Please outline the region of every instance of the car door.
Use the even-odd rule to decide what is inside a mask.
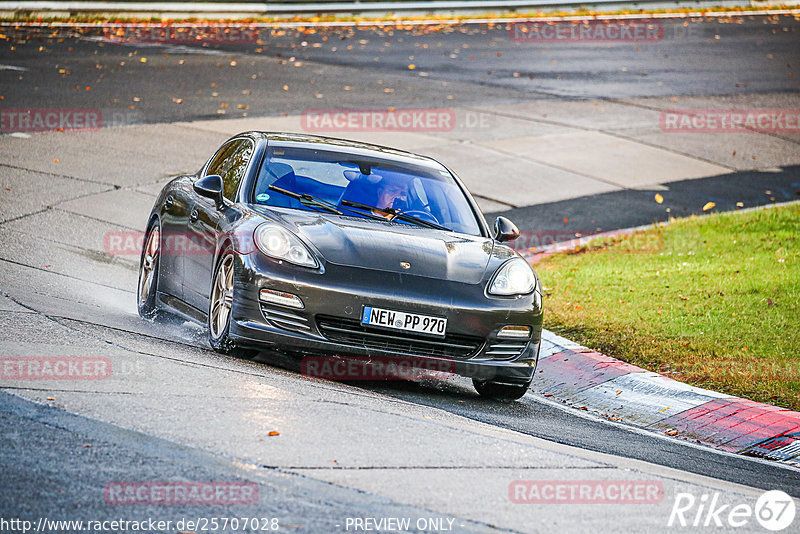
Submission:
[[[185,232],[188,222],[190,209],[194,193],[191,189],[192,180],[188,177],[184,177],[174,182],[172,187],[167,191],[160,212],[161,234],[161,256],[159,262],[159,277],[158,288],[159,292],[183,299],[183,262],[185,250],[184,244],[186,240]]]
[[[229,210],[236,210],[235,201],[239,186],[245,174],[254,151],[254,142],[246,138],[232,140],[220,149],[209,164],[203,176],[217,174],[223,178],[223,206],[217,207],[212,199],[196,196],[189,217],[187,226],[191,249],[184,257],[183,295],[186,302],[206,314],[213,275],[214,263],[221,223],[226,216],[230,218]]]

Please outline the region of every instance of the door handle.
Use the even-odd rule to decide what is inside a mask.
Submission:
[[[190,222],[194,223],[195,222],[198,220],[199,214],[197,210],[195,209],[191,211],[190,218]]]
[[[174,199],[170,194],[165,200],[165,207],[168,209],[172,208],[174,204]]]

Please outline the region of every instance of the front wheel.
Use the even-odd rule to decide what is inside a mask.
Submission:
[[[150,227],[146,235],[145,244],[141,254],[137,295],[137,306],[139,315],[145,319],[154,320],[158,318],[159,311],[157,300],[157,290],[159,271],[160,249],[160,225],[156,220]]]
[[[514,385],[502,384],[489,381],[480,381],[473,378],[473,384],[480,396],[487,398],[498,400],[516,400],[522,398],[528,390],[530,383],[518,385]]]
[[[217,352],[247,359],[253,358],[259,351],[237,347],[229,335],[230,326],[234,296],[234,255],[227,251],[221,257],[214,276],[209,304],[208,320],[209,344]]]

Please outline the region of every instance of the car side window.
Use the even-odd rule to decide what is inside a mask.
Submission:
[[[223,181],[223,196],[232,202],[235,198],[240,184],[254,150],[254,145],[249,139],[240,139],[233,141],[218,152],[209,165],[207,169],[206,175],[211,175],[216,174],[221,176]]]

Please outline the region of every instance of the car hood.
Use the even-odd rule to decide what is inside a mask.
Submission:
[[[326,261],[338,265],[355,267],[441,279],[470,284],[478,284],[482,280],[493,254],[494,241],[487,238],[417,227],[399,223],[388,223],[357,217],[331,215],[319,213],[295,211],[291,213],[270,210],[268,216],[278,220],[316,249]]]

